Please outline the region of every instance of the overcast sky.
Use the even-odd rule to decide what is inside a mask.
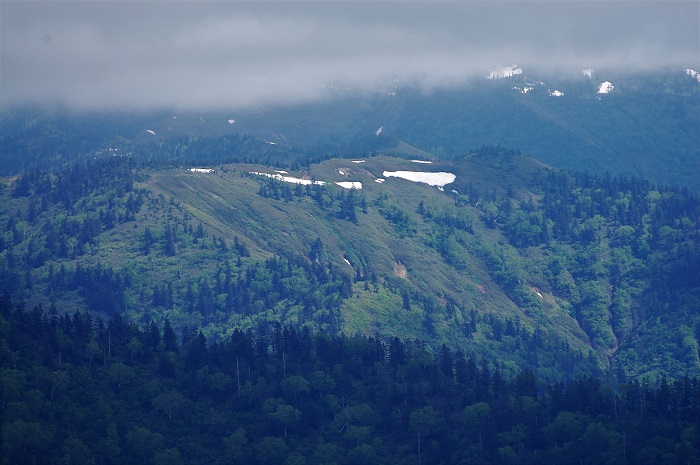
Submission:
[[[385,87],[396,79],[406,84],[430,87],[462,85],[496,67],[515,64],[525,69],[577,72],[584,68],[646,69],[670,66],[700,68],[700,2],[692,1],[478,1],[263,1],[71,1],[0,0],[0,106],[26,102],[61,103],[80,109],[150,109],[168,107],[184,109],[234,109],[269,103],[296,103],[322,98],[332,85],[370,90]]]

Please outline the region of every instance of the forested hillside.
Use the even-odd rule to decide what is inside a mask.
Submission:
[[[244,332],[236,330],[223,342],[208,341],[199,331],[184,330],[179,336],[167,319],[162,328],[152,322],[141,327],[116,316],[106,320],[84,312],[64,312],[62,308],[27,308],[22,300],[13,302],[6,292],[0,299],[0,386],[2,390],[0,461],[7,464],[270,464],[509,464],[698,463],[700,436],[700,380],[686,377],[653,385],[636,380],[627,384],[587,377],[568,383],[543,383],[527,368],[513,377],[505,377],[494,360],[471,356],[442,346],[436,353],[420,341],[337,336],[272,324]]]
[[[117,315],[134,324],[170,322],[177,329],[200,328],[209,341],[225,341],[235,330],[244,331],[275,322],[297,328],[305,325],[333,336],[359,334],[387,341],[394,336],[425,341],[435,352],[442,345],[493,360],[508,377],[527,367],[549,382],[609,373],[621,380],[675,378],[700,374],[698,297],[700,256],[698,249],[698,198],[686,191],[656,187],[644,181],[555,171],[509,149],[486,146],[453,163],[424,163],[382,156],[358,160],[331,159],[304,167],[295,162],[274,167],[248,164],[213,165],[213,172],[194,172],[180,168],[134,166],[131,157],[106,155],[58,173],[35,172],[5,182],[0,226],[0,283],[15,300],[24,299],[28,307],[39,305],[90,311],[108,318]],[[454,174],[456,180],[443,189],[384,175],[394,169]],[[307,186],[253,173],[282,176],[283,168],[309,180]],[[345,189],[334,182],[362,182],[362,189]],[[315,179],[328,181],[323,185],[310,183]]]
[[[700,465],[700,50],[698,1],[348,1],[29,2],[0,0],[0,465]]]

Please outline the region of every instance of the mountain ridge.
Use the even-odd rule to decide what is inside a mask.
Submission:
[[[340,152],[366,153],[369,145],[385,147],[401,141],[446,160],[458,158],[471,148],[489,144],[517,147],[534,157],[556,167],[647,178],[661,184],[700,188],[693,173],[700,171],[700,84],[684,69],[650,73],[631,73],[601,70],[590,71],[592,77],[546,76],[526,69],[523,73],[500,79],[468,81],[464,86],[448,89],[421,90],[402,83],[391,83],[390,92],[378,91],[373,94],[338,90],[327,100],[296,106],[270,106],[248,110],[205,113],[164,110],[153,113],[72,114],[63,110],[48,112],[38,109],[3,113],[0,123],[0,164],[6,176],[35,168],[69,166],[72,161],[112,149],[136,151],[144,147],[172,144],[175,139],[194,140],[211,138],[252,137],[260,145],[312,154],[316,157],[335,156]],[[605,94],[599,94],[599,84],[607,79],[615,88]],[[554,89],[564,93],[559,97],[550,96]],[[534,89],[522,94],[525,87]]]
[[[454,162],[423,163],[387,156],[327,160],[297,168],[240,163],[211,165],[212,172],[190,172],[191,164],[176,168],[132,168],[128,157],[108,156],[71,174],[36,174],[5,182],[1,266],[2,285],[34,303],[50,304],[37,296],[43,294],[54,301],[109,314],[118,313],[136,323],[169,319],[177,327],[200,327],[209,339],[225,338],[234,328],[249,329],[270,321],[370,336],[420,339],[500,358],[504,373],[515,373],[525,365],[539,371],[547,380],[610,369],[623,378],[698,372],[697,330],[700,324],[691,304],[699,283],[691,275],[679,280],[678,273],[696,268],[698,200],[690,194],[672,190],[657,190],[643,182],[560,172],[512,150],[491,145]],[[387,170],[454,173],[457,179],[443,189],[384,175]],[[306,186],[254,174],[282,172],[291,179],[307,179]],[[686,338],[660,346],[659,336],[678,330]],[[346,189],[333,182],[362,182],[362,189]],[[324,186],[310,184],[311,180],[328,181]],[[666,322],[654,323],[663,314]]]

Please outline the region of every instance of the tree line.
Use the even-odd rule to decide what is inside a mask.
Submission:
[[[47,312],[39,306],[29,309],[5,292],[0,298],[0,386],[2,390],[0,458],[1,463],[101,464],[120,463],[156,464],[203,463],[290,464],[528,464],[551,463],[572,464],[697,463],[700,451],[700,379],[687,377],[652,384],[643,380],[619,384],[611,377],[584,377],[565,383],[544,383],[529,369],[507,379],[493,362],[443,346],[434,351],[422,341],[338,335],[269,323],[247,331],[236,331],[223,341],[211,342],[194,328],[184,328],[178,335],[168,320],[162,327],[152,322],[141,327],[115,316],[105,321],[86,312],[67,313],[53,306]]]

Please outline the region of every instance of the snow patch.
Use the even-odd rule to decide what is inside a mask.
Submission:
[[[510,77],[514,75],[519,75],[523,73],[522,69],[516,67],[516,64],[511,66],[501,67],[490,71],[488,75],[484,76],[488,79],[500,79]]]
[[[277,145],[277,143],[275,142],[270,141],[266,141],[267,144],[273,145]]]
[[[145,131],[153,135],[156,135],[155,131],[148,129]]]
[[[339,169],[337,170],[340,175],[345,175],[345,172],[343,170]]]
[[[352,266],[348,259],[343,256],[343,260],[352,268]]]
[[[590,79],[593,77],[593,69],[589,68],[582,70],[582,74],[586,77]]]
[[[284,170],[274,170],[278,173],[283,174],[288,174],[288,172]]]
[[[599,85],[599,88],[597,92],[599,94],[606,94],[613,90],[614,89],[614,85],[610,82],[609,81],[605,81]]]
[[[323,185],[326,183],[323,181],[316,181],[304,179],[297,178],[288,176],[283,176],[278,173],[272,174],[268,173],[256,172],[249,172],[252,174],[268,177],[279,181],[291,183],[295,184],[308,185]]]
[[[543,294],[539,291],[540,290],[534,287],[529,288],[541,299],[545,299],[544,298]]]
[[[560,97],[564,96],[564,94],[563,92],[558,90],[554,90],[554,91],[549,92],[549,95],[553,97]]]
[[[700,82],[700,74],[698,71],[691,69],[686,69],[685,72],[687,75],[695,79]]]
[[[381,134],[383,130],[383,126],[379,128],[375,131],[375,136],[377,136],[377,137]]]
[[[432,164],[432,161],[419,160],[415,159],[417,160],[409,160],[413,163],[430,164]]]
[[[348,189],[362,189],[362,183],[360,182],[343,181],[339,182],[335,182],[335,184],[341,187]]]
[[[534,89],[534,87],[530,86],[526,86],[521,88],[516,86],[514,86],[513,89],[514,90],[518,91],[523,94],[526,94]]]
[[[456,174],[445,172],[427,172],[405,171],[393,171],[395,172],[383,171],[383,177],[397,177],[411,181],[423,183],[433,186],[437,186],[442,187],[453,182],[456,178]]]
[[[214,171],[214,169],[202,168],[191,168],[188,170],[192,172],[203,173],[213,173]]]
[[[380,184],[386,181],[384,180],[386,179],[381,178],[377,178],[376,180],[375,178],[375,182]]]
[[[232,125],[233,124],[236,122],[235,119],[228,119],[227,122]]]
[[[353,160],[350,162],[355,163],[365,163],[365,160]]]

